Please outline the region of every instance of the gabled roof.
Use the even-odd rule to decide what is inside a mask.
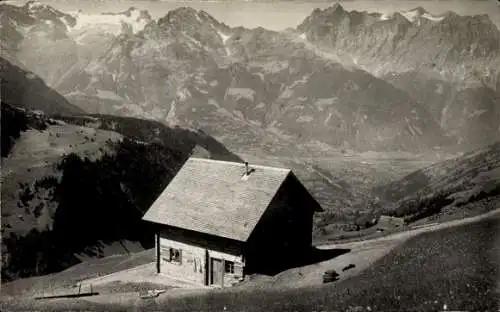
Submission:
[[[143,220],[241,241],[246,241],[283,183],[287,178],[292,177],[296,179],[290,169],[286,169],[253,165],[249,165],[251,175],[245,176],[246,169],[244,163],[239,163],[196,158],[190,158],[168,185],[144,216]],[[320,206],[314,201],[314,205]]]

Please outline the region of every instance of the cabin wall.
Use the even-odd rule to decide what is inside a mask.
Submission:
[[[223,275],[223,284],[218,286],[227,287],[232,286],[240,282],[240,281],[244,276],[244,260],[242,256],[236,256],[229,254],[221,252],[214,251],[212,250],[208,250],[209,260],[213,258],[223,260],[223,265],[224,269],[226,265],[226,261],[229,261],[233,263],[233,272],[227,272],[224,270]],[[209,270],[213,269],[209,267]]]
[[[247,273],[269,273],[273,274],[287,268],[291,267],[296,263],[302,262],[310,250],[312,242],[312,228],[314,211],[311,207],[313,204],[308,201],[301,186],[293,179],[288,179],[276,195],[254,230],[248,241],[245,253],[247,257]]]
[[[159,249],[160,261],[160,273],[182,280],[184,280],[198,284],[205,284],[206,264],[206,250],[202,248],[169,239],[160,234],[159,244],[160,250]],[[180,263],[170,261],[170,248],[172,248],[180,250]]]
[[[174,227],[168,226],[161,226],[159,230],[162,236],[177,241],[187,244],[200,247],[204,249],[212,250],[215,252],[219,252],[235,256],[241,256],[244,243],[232,240],[207,234]]]
[[[159,229],[159,243],[160,273],[182,280],[202,285],[210,285],[212,272],[211,259],[213,258],[222,260],[222,271],[221,273],[223,282],[216,285],[225,287],[233,285],[238,282],[243,278],[245,265],[241,250],[241,246],[237,243],[225,241],[223,239],[214,237],[210,238],[203,234],[199,235],[190,231],[168,228]],[[180,251],[180,263],[169,261],[171,247]],[[225,261],[229,261],[233,263],[231,272],[225,272]]]

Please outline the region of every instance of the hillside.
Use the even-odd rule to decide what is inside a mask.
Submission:
[[[500,141],[481,149],[467,153],[459,157],[438,163],[410,174],[385,186],[376,187],[374,192],[388,203],[385,208],[385,213],[401,217],[405,217],[408,221],[412,221],[441,214],[460,214],[466,212],[478,213],[495,208],[500,202]]]
[[[228,309],[234,311],[292,311],[302,309],[306,310],[381,311],[411,310],[418,311],[441,310],[446,303],[448,309],[455,311],[460,310],[472,310],[493,311],[498,308],[499,297],[495,277],[499,272],[498,262],[499,246],[494,241],[500,225],[497,217],[479,223],[423,234],[402,244],[359,275],[336,284],[289,290],[256,290],[248,292],[232,292],[208,294],[197,298],[185,297],[171,302],[166,306],[159,304],[163,308],[175,306],[180,311],[208,311]]]
[[[127,293],[110,303],[102,299],[60,300],[56,301],[6,300],[1,305],[6,310],[13,309],[62,311],[84,309],[98,311],[120,311],[131,306],[140,311],[263,311],[296,311],[300,310],[341,311],[398,311],[402,310],[419,311],[497,311],[500,297],[496,278],[499,273],[499,246],[496,240],[496,235],[500,229],[500,220],[498,214],[479,221],[421,234],[405,241],[399,241],[399,245],[361,273],[333,283],[314,286],[279,289],[265,286],[202,291],[192,294],[188,292],[178,296],[168,293],[153,300],[145,300],[137,299],[137,293]],[[113,293],[109,298],[117,298],[117,294]],[[67,278],[71,278],[67,271]]]
[[[494,311],[498,306],[498,295],[495,277],[499,269],[497,264],[499,248],[494,239],[500,225],[498,217],[479,223],[423,234],[404,243],[359,275],[336,284],[291,290],[269,290],[245,292],[214,293],[196,298],[188,297],[169,302],[169,306],[183,307],[176,310],[195,311],[211,311],[226,308],[235,311],[259,311],[265,308],[270,311],[291,311],[301,309],[309,310],[318,309],[352,311],[385,311],[406,310],[419,311],[440,310],[446,303],[449,310],[473,310]]]
[[[2,102],[8,104],[21,107],[30,110],[38,110],[50,114],[56,113],[67,114],[83,113],[85,111],[71,104],[68,100],[46,85],[42,79],[32,72],[26,71],[0,56],[0,68],[1,88]]]
[[[459,150],[468,150],[494,143],[499,137],[500,110],[498,104],[500,100],[500,91],[487,86],[482,82],[465,86],[438,77],[434,74],[430,75],[420,71],[410,71],[396,74],[392,73],[382,77],[398,88],[405,91],[416,101],[428,109],[432,117],[447,134],[456,138]]]
[[[72,123],[38,113],[34,114],[2,104],[2,230],[2,280],[8,280],[58,271],[79,262],[83,259],[140,250],[151,245],[152,236],[149,228],[141,222],[142,215],[180,168],[195,147],[207,157],[234,160],[238,158],[213,139],[187,130],[162,128],[161,137],[144,142],[122,134],[137,126],[143,129],[143,133],[135,132],[144,139],[158,128],[147,127],[148,121],[142,121],[147,126],[141,126],[141,121],[116,118],[111,119],[118,131],[107,130]],[[78,120],[91,119],[95,125],[97,118],[81,116]]]

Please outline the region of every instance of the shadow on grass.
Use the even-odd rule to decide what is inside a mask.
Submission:
[[[274,275],[290,269],[301,267],[318,263],[332,259],[352,251],[349,249],[319,249],[315,247],[308,248],[310,249],[300,251],[281,253],[280,257],[275,261],[262,261],[258,267],[254,267],[254,269],[250,269],[248,273],[255,273],[267,275]]]
[[[343,249],[339,248],[331,249],[319,249],[315,247],[311,247],[308,254],[301,261],[297,261],[296,266],[303,266],[317,263],[329,260],[347,253],[351,251],[351,249]]]

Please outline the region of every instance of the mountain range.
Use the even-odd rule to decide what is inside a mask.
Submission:
[[[154,21],[148,12],[132,8],[123,12],[92,15],[81,12],[65,13],[32,1],[21,7],[4,4],[2,18],[10,40],[4,40],[6,58],[13,59],[38,75],[75,105],[88,112],[138,117],[203,130],[235,149],[258,148],[270,153],[274,149],[315,140],[333,149],[418,151],[445,146],[457,146],[464,149],[491,143],[499,136],[500,114],[498,104],[500,91],[500,33],[487,15],[461,16],[451,12],[436,17],[420,8],[390,15],[345,10],[338,3],[324,10],[315,10],[296,28],[279,32],[258,28],[229,27],[205,12],[185,7],[174,10]]]

